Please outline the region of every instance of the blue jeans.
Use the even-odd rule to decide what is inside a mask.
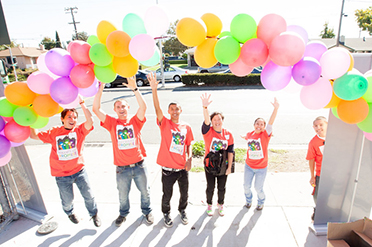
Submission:
[[[248,203],[252,203],[252,193],[251,188],[253,179],[255,176],[255,182],[254,186],[257,193],[258,201],[258,205],[263,205],[265,201],[265,194],[263,190],[264,183],[267,171],[267,167],[263,169],[253,169],[246,164],[245,163],[244,178],[244,191],[247,204]]]
[[[149,214],[152,210],[150,206],[150,196],[149,187],[147,179],[147,169],[144,162],[137,162],[134,167],[126,166],[117,166],[116,171],[117,188],[119,192],[120,211],[120,215],[126,217],[129,213],[130,206],[129,197],[129,192],[131,188],[131,183],[133,179],[136,186],[141,193],[141,209],[143,214],[145,215]]]
[[[58,188],[59,188],[60,196],[64,212],[68,215],[70,215],[74,213],[73,201],[74,197],[73,188],[73,183],[75,183],[80,191],[81,194],[84,199],[86,207],[91,217],[97,214],[97,207],[94,196],[91,189],[87,173],[84,168],[78,172],[70,176],[60,177],[55,177]]]

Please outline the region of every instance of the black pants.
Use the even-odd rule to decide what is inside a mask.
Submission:
[[[317,176],[315,178],[315,185],[316,185],[314,189],[313,198],[316,205],[317,202],[317,198],[319,186],[319,182],[320,178],[321,177]]]
[[[188,172],[185,170],[183,170],[176,172],[162,170],[162,185],[163,189],[162,206],[162,212],[165,213],[170,213],[170,208],[171,210],[170,203],[173,192],[173,187],[176,181],[178,181],[179,188],[180,192],[180,196],[178,210],[181,211],[185,210],[187,206],[188,200],[188,186],[189,188]]]
[[[209,174],[211,173],[205,172],[206,176],[207,184],[206,194],[207,198],[207,202],[208,204],[212,204],[212,200],[214,192],[216,180],[217,180],[218,200],[218,204],[222,205],[224,204],[224,200],[226,188],[227,175],[217,176]]]

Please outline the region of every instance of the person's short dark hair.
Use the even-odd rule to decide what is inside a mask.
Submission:
[[[210,119],[212,122],[212,120],[216,115],[220,115],[222,119],[223,120],[224,120],[224,116],[222,112],[214,112],[210,115]]]
[[[182,109],[181,105],[177,102],[170,102],[168,106],[168,108],[169,110],[170,106],[175,105]]]
[[[76,109],[74,108],[70,108],[72,109],[64,109],[61,113],[61,117],[63,120],[69,111],[70,111],[75,113],[78,118],[78,113]],[[63,122],[62,123],[63,125]]]
[[[258,118],[254,121],[254,125],[257,121],[262,120],[264,122],[264,126],[266,126],[266,121],[262,118]]]

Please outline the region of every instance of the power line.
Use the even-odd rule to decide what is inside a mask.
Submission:
[[[71,7],[65,8],[65,11],[70,11],[72,18],[73,22],[69,22],[68,24],[73,24],[74,26],[75,36],[77,40],[78,38],[78,34],[76,24],[78,24],[81,22],[76,22],[74,17],[74,13],[76,13],[78,12],[73,10],[77,9],[75,10],[79,9],[75,6],[76,7]],[[67,15],[70,12],[66,12]]]

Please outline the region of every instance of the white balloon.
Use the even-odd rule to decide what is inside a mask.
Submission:
[[[144,23],[148,34],[152,36],[153,37],[158,37],[165,33],[166,31],[169,27],[169,20],[164,10],[159,7],[155,5],[156,6],[153,6],[148,9],[147,10],[145,14]]]

